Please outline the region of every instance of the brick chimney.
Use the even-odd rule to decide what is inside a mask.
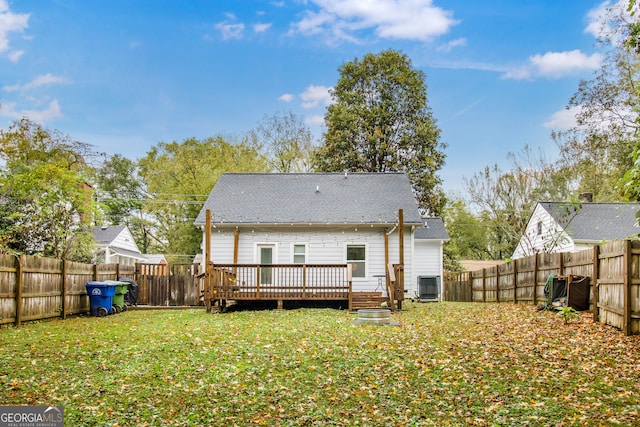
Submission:
[[[579,196],[579,201],[582,203],[589,203],[593,202],[593,193],[589,192],[584,192],[586,193],[581,193]]]

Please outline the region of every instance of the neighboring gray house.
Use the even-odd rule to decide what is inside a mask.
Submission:
[[[598,203],[582,202],[578,203],[562,202],[538,202],[529,220],[525,231],[513,255],[513,259],[522,258],[536,253],[575,252],[591,248],[596,245],[608,241],[630,238],[637,238],[640,231],[636,215],[640,210],[640,203]]]
[[[117,226],[105,226],[95,227],[92,231],[93,236],[96,243],[94,254],[96,264],[110,264],[115,263],[123,265],[135,265],[135,263],[144,263],[148,261],[145,256],[141,254],[130,231],[126,225],[119,225]]]
[[[448,237],[440,218],[422,218],[408,178],[405,173],[323,173],[277,174],[228,173],[221,175],[194,223],[204,229],[206,209],[212,212],[211,261],[221,264],[234,264],[235,235],[237,237],[237,264],[353,264],[353,290],[358,293],[379,290],[385,273],[385,233],[387,233],[389,264],[399,264],[398,211],[403,210],[404,234],[405,291],[408,297],[413,297],[418,291],[418,278],[425,276],[437,278],[438,284],[442,275],[442,244]]]

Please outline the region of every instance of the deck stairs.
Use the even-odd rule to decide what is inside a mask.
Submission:
[[[386,295],[385,297],[382,292],[352,292],[352,310],[381,308],[385,302],[388,307],[389,305],[389,299]]]

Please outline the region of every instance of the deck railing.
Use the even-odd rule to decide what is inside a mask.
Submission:
[[[351,267],[347,264],[217,264],[209,270],[209,280],[205,280],[205,299],[212,300],[220,299],[239,300],[348,300],[351,292]]]

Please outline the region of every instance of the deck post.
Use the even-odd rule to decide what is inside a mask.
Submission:
[[[306,268],[307,268],[306,264],[302,266],[302,298],[305,299],[306,299],[306,292],[307,272]]]
[[[400,267],[396,285],[395,296],[397,300],[397,304],[398,310],[402,310],[402,304],[404,297],[404,230],[404,222],[403,209],[399,209],[398,214],[399,225],[398,229],[399,233],[399,259]]]
[[[349,287],[348,294],[348,310],[351,311],[353,310],[353,297],[352,276],[352,264],[347,264],[346,269],[347,267],[347,275],[348,289]]]
[[[260,278],[261,274],[260,270],[260,266],[259,263],[256,267],[256,296],[259,301],[260,299]]]
[[[388,229],[384,229],[384,248],[385,252],[384,255],[385,259],[384,263],[385,279],[385,291],[389,294],[390,284],[390,277],[388,273],[389,257],[389,244],[388,233],[389,233]],[[394,295],[389,295],[388,294],[389,299],[393,301]]]
[[[205,226],[205,265],[204,288],[204,296],[206,309],[206,313],[210,313],[212,309],[212,303],[211,303],[213,296],[211,283],[212,267],[210,264],[211,254],[211,230],[212,216],[211,212],[208,208],[206,211]]]

